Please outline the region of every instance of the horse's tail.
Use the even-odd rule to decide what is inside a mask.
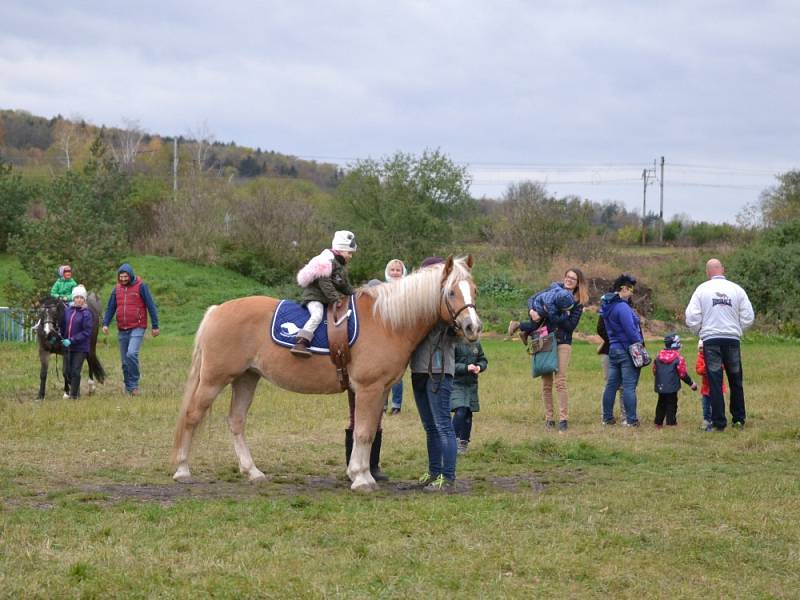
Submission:
[[[99,359],[93,350],[92,352],[88,353],[87,360],[91,374],[92,373],[94,380],[99,383],[103,384],[105,380],[106,374],[102,365]]]
[[[217,308],[217,305],[212,305],[207,309],[203,318],[197,330],[194,342],[191,366],[188,378],[185,387],[183,399],[177,420],[172,453],[172,461],[175,465],[178,461],[177,454],[180,447],[182,435],[185,427],[186,417],[193,397],[199,385],[202,365],[202,356],[201,339],[210,314]]]

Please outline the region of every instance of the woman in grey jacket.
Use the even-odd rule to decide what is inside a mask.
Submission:
[[[450,418],[450,399],[455,368],[454,351],[456,337],[445,323],[440,321],[414,351],[411,358],[410,365],[413,393],[422,424],[425,429],[429,464],[427,472],[419,479],[426,492],[452,489],[455,484],[457,448],[455,433]],[[444,262],[442,258],[430,257],[422,261],[421,268]]]

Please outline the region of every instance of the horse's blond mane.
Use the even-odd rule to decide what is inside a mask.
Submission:
[[[374,298],[373,314],[394,329],[398,328],[413,327],[421,320],[433,318],[438,314],[442,291],[447,294],[458,281],[471,278],[471,273],[465,258],[457,258],[453,264],[453,268],[444,285],[440,284],[445,264],[438,264],[416,271],[402,279],[372,287],[361,288],[360,293],[368,295]]]

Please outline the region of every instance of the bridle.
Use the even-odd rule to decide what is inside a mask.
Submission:
[[[44,305],[42,308],[42,316],[37,324],[40,328],[42,335],[48,343],[55,344],[59,342],[63,339],[60,329],[60,324],[57,318],[59,307],[59,303],[55,303],[50,305]],[[52,326],[50,333],[45,332],[46,327],[48,324]]]
[[[444,303],[450,318],[449,324],[454,330],[463,332],[463,328],[457,319],[461,312],[470,308],[477,310],[475,303],[468,303],[464,305],[456,311],[450,302],[448,294],[443,294],[443,301]]]

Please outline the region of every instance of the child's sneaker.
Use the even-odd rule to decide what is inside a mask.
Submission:
[[[560,433],[566,432],[568,428],[568,421],[566,420],[560,420],[559,422],[558,429]]]
[[[418,484],[420,487],[424,487],[428,485],[434,478],[429,474],[431,473],[425,472],[418,480]]]
[[[457,439],[457,454],[462,454],[467,453],[469,444],[469,440]]]
[[[555,427],[555,421],[553,420],[546,420],[545,423],[545,429],[548,430],[553,430]]]

